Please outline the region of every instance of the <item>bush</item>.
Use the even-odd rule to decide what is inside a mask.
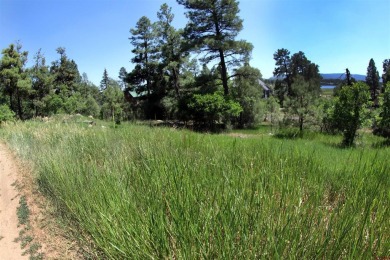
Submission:
[[[215,129],[216,124],[224,122],[229,121],[230,117],[236,117],[242,112],[242,108],[238,103],[231,100],[225,99],[225,97],[218,93],[214,93],[212,94],[204,94],[206,95],[197,94],[193,95],[189,102],[188,107],[195,123],[204,125],[207,128]]]
[[[2,122],[9,121],[14,120],[15,114],[7,105],[1,105],[0,108],[0,125]]]
[[[383,97],[383,102],[381,110],[378,121],[375,126],[374,129],[373,133],[376,135],[382,136],[386,138],[390,139],[390,82],[388,82],[385,88],[385,91]]]
[[[360,82],[356,82],[351,86],[345,86],[339,91],[339,95],[336,100],[334,111],[333,119],[338,130],[343,131],[343,145],[347,146],[351,146],[354,142],[356,135],[357,130],[359,129],[368,116],[368,109],[370,101],[370,94],[368,86],[364,83]]]

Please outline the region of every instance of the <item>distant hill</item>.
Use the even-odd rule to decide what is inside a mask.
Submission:
[[[321,77],[322,76],[324,80],[335,80],[339,79],[340,80],[344,80],[346,75],[344,74],[346,73],[321,73]],[[358,81],[365,81],[366,79],[366,75],[352,74],[350,75]]]
[[[345,73],[323,73],[319,74],[323,77],[323,80],[344,80],[345,78]],[[366,77],[366,75],[355,74],[351,74],[352,77],[356,79],[354,80],[361,81],[365,81]],[[268,80],[274,81],[277,79],[281,79],[284,77],[280,77],[276,78],[277,77],[272,77]]]

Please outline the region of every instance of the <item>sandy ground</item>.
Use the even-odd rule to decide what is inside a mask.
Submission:
[[[23,251],[19,242],[15,242],[15,239],[19,237],[19,232],[25,227],[18,227],[17,209],[19,206],[20,197],[25,195],[30,212],[29,223],[29,227],[27,235],[33,238],[32,242],[23,249],[28,250],[29,246],[34,243],[39,244],[40,248],[36,253],[42,253],[43,259],[84,259],[85,249],[82,250],[71,235],[69,230],[64,228],[50,203],[46,199],[39,191],[34,179],[32,168],[25,162],[22,163],[8,148],[4,143],[0,142],[0,260],[29,259],[30,254],[22,255]]]
[[[19,259],[28,259],[29,255],[22,256],[23,252],[19,243],[15,242],[15,239],[19,237],[19,233],[17,213],[17,208],[19,205],[19,199],[20,195],[15,186],[18,175],[17,168],[13,161],[13,159],[3,144],[0,144],[0,259],[4,260]]]

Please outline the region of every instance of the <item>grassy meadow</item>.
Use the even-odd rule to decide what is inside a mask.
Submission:
[[[317,134],[308,134],[298,139],[283,139],[270,135],[267,128],[241,132],[231,136],[224,134],[216,135],[122,123],[117,129],[101,122],[91,128],[77,119],[45,122],[31,121],[6,125],[0,129],[0,135],[20,157],[33,163],[38,184],[42,192],[50,198],[58,211],[85,241],[93,242],[97,257],[112,259],[255,259],[267,258],[354,259],[368,259],[390,256],[390,147],[381,147],[382,140],[365,133],[359,138],[357,148],[343,149],[338,147],[342,137]]]

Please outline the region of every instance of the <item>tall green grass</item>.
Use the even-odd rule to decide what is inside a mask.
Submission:
[[[113,259],[154,259],[158,258],[199,259],[318,258],[334,259],[339,258],[365,259],[390,255],[390,181],[389,148],[373,148],[368,145],[355,149],[338,149],[332,140],[327,144],[327,137],[293,140],[281,140],[265,135],[249,138],[234,138],[229,136],[201,134],[162,128],[152,128],[125,124],[118,128],[87,127],[79,124],[54,122],[48,123],[27,122],[5,127],[0,131],[9,144],[23,158],[33,162],[37,171],[37,180],[42,190],[49,197],[66,219],[79,230],[84,239],[93,242],[102,257]]]

